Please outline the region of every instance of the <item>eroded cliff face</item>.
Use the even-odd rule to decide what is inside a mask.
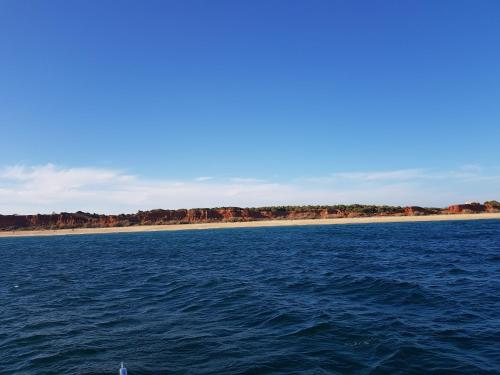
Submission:
[[[285,220],[338,218],[368,216],[409,216],[437,214],[441,213],[450,214],[490,212],[500,212],[500,207],[496,201],[490,201],[494,203],[479,204],[479,203],[452,205],[445,209],[424,208],[415,206],[407,207],[356,205],[320,206],[292,207],[294,206],[280,207],[250,208],[231,207],[207,209],[192,209],[140,211],[134,214],[110,215],[100,215],[81,212],[44,215],[0,215],[0,230],[58,229],[77,228],[114,227],[140,225],[157,225],[203,223],[266,220]]]
[[[306,210],[302,209],[292,210],[276,210],[230,207],[231,208],[163,210],[141,211],[135,214],[111,215],[99,215],[80,212],[45,215],[0,215],[0,230],[31,229],[53,229],[95,227],[110,227],[121,226],[144,225],[182,224],[199,223],[245,221],[284,219],[311,219],[337,217],[338,212],[325,209]]]
[[[411,206],[409,207],[405,207],[404,211],[406,216],[420,216],[425,215],[440,214],[441,210],[437,209],[425,208],[417,206]]]

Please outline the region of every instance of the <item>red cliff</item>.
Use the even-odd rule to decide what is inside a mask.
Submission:
[[[479,213],[487,211],[485,205],[483,205],[479,203],[468,203],[466,204],[460,204],[449,206],[447,210],[445,210],[449,213],[455,214],[466,213]]]
[[[230,207],[168,210],[159,209],[148,211],[140,211],[134,214],[108,215],[91,214],[82,212],[70,213],[26,215],[0,215],[0,229],[5,231],[23,229],[27,230],[46,229],[81,228],[112,227],[142,225],[156,225],[179,224],[225,222],[267,220],[279,220],[316,219],[375,216],[427,215],[442,213],[454,214],[465,213],[500,212],[500,203],[496,201],[488,201],[484,205],[477,203],[453,205],[445,209],[425,208],[414,206],[404,208],[397,206],[351,205],[319,206],[286,206],[251,208]]]

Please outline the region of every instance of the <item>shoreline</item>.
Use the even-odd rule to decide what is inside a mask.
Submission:
[[[428,222],[437,221],[456,221],[469,220],[500,219],[500,213],[480,213],[476,214],[446,214],[419,216],[382,216],[347,218],[321,219],[276,220],[237,222],[229,222],[186,224],[150,225],[121,227],[83,228],[49,230],[51,229],[35,230],[0,231],[0,238],[46,236],[74,235],[97,234],[125,233],[168,231],[217,229],[242,228],[271,227],[296,226],[323,225],[363,224],[374,223]]]

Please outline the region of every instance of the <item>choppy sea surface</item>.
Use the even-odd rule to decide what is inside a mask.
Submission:
[[[265,228],[0,239],[0,374],[116,374],[120,361],[125,361],[130,375],[146,374],[500,374],[500,220]]]

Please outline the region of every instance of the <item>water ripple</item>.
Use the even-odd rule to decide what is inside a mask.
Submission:
[[[440,374],[500,374],[500,222],[493,221],[270,228],[77,236],[71,237],[0,239],[0,374],[114,374],[120,361],[126,361],[130,374]]]

